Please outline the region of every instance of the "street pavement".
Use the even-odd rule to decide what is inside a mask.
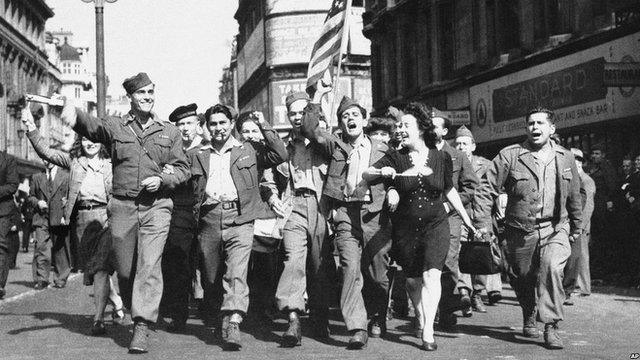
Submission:
[[[108,322],[108,335],[101,337],[87,336],[92,320],[93,303],[92,288],[82,285],[82,276],[75,275],[64,289],[49,288],[38,292],[31,290],[30,254],[19,254],[18,268],[10,273],[7,297],[0,302],[0,360],[25,359],[190,359],[453,359],[631,359],[634,353],[640,353],[640,294],[633,290],[614,288],[600,288],[592,296],[575,298],[575,306],[565,308],[565,319],[560,328],[566,349],[550,351],[541,346],[542,339],[528,339],[521,336],[521,312],[510,289],[504,290],[505,299],[486,314],[475,313],[471,318],[460,318],[455,332],[436,332],[439,350],[430,354],[419,349],[420,341],[413,336],[410,319],[394,319],[389,322],[389,333],[385,339],[371,339],[366,350],[350,351],[345,349],[349,337],[339,317],[339,312],[335,312],[331,323],[332,339],[327,342],[320,342],[305,336],[300,347],[285,349],[278,345],[279,336],[286,330],[286,323],[280,319],[272,325],[248,321],[242,324],[243,349],[238,352],[224,352],[220,342],[212,336],[199,319],[192,317],[184,334],[170,334],[160,324],[150,335],[150,353],[143,355],[128,355],[127,348],[132,326],[121,326]],[[304,318],[303,327],[308,325]],[[110,306],[107,315],[110,320]]]

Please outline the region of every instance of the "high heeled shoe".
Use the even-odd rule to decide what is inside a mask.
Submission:
[[[127,325],[126,320],[126,316],[122,308],[119,309],[114,309],[111,315],[113,323],[116,324],[123,326]],[[121,316],[118,315],[121,311],[123,315]]]
[[[429,342],[423,341],[422,348],[423,350],[428,351],[436,351],[438,347],[436,342]]]

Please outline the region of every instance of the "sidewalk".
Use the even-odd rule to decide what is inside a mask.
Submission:
[[[26,296],[29,296],[39,291],[33,289],[34,285],[32,271],[33,249],[33,244],[30,245],[28,254],[21,251],[17,254],[16,268],[10,270],[5,288],[6,293],[4,297],[0,302],[0,305],[18,300]],[[76,273],[72,273],[67,281],[71,281],[80,275]],[[52,272],[50,282],[54,281]]]

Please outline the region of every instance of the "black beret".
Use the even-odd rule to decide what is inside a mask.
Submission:
[[[184,118],[192,116],[197,116],[197,105],[194,103],[191,104],[177,107],[169,116],[169,122],[175,123]]]
[[[152,83],[152,82],[146,73],[142,72],[134,76],[128,78],[124,80],[123,84],[122,84],[127,93],[128,94],[132,94],[137,90]]]

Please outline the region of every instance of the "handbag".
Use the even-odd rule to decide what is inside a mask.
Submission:
[[[499,273],[501,271],[502,263],[502,258],[501,251],[495,238],[490,240],[480,241],[474,240],[466,241],[462,241],[459,256],[459,268],[462,273],[465,273],[477,275],[487,275]]]

